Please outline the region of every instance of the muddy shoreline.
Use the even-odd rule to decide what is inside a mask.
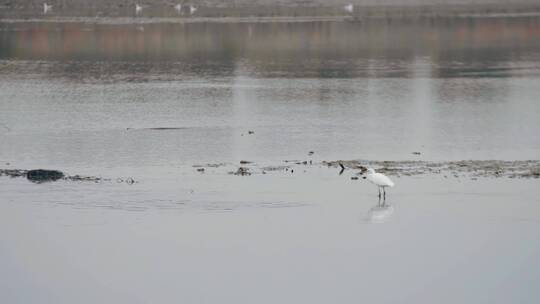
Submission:
[[[180,171],[190,171],[201,174],[223,174],[241,176],[250,176],[256,174],[297,174],[308,173],[308,170],[315,168],[326,168],[336,171],[336,174],[341,174],[345,171],[353,171],[353,179],[365,172],[365,167],[373,167],[379,172],[396,177],[411,176],[437,175],[447,178],[466,178],[474,180],[480,178],[513,178],[536,179],[540,178],[540,160],[509,161],[497,160],[470,160],[438,162],[424,161],[384,161],[362,160],[339,160],[316,162],[309,160],[285,160],[282,164],[270,165],[259,165],[255,162],[243,160],[237,164],[231,163],[220,163],[194,164],[187,168],[181,168]],[[67,181],[90,182],[98,183],[105,182],[114,182],[132,184],[137,183],[134,178],[105,178],[93,176],[67,175],[61,179]],[[0,169],[0,175],[13,178],[20,177],[25,178],[29,170],[23,169]]]
[[[361,175],[367,167],[371,167],[379,172],[396,177],[407,176],[440,175],[446,178],[453,177],[463,177],[472,179],[483,178],[540,178],[540,160],[534,160],[513,161],[493,160],[473,160],[451,161],[436,162],[428,161],[385,161],[363,160],[342,160],[324,161],[316,163],[310,160],[286,160],[284,164],[269,166],[257,166],[254,162],[247,165],[242,165],[243,171],[253,174],[265,174],[269,172],[284,172],[292,174],[295,172],[304,172],[305,169],[311,167],[327,167],[332,170],[341,171],[340,174],[347,170],[352,170],[355,175]],[[235,172],[230,174],[242,175]],[[342,171],[341,164],[345,170]],[[209,163],[209,167],[214,166]]]
[[[339,167],[339,163],[343,164],[346,168],[356,169],[362,166],[374,167],[379,172],[395,176],[416,176],[430,174],[437,174],[446,177],[454,177],[465,176],[471,178],[485,177],[508,178],[540,178],[540,161],[536,160],[514,161],[492,160],[470,160],[439,162],[417,161],[375,161],[352,160],[348,161],[340,161],[324,162],[330,167]]]

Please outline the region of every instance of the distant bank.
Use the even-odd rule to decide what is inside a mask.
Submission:
[[[306,17],[345,16],[353,18],[381,18],[450,17],[460,16],[465,17],[540,15],[540,1],[536,0],[277,0],[134,0],[0,0],[0,19],[13,19],[43,17],[150,17],[199,18],[254,17],[258,18],[275,17]],[[46,2],[48,9],[43,7]]]

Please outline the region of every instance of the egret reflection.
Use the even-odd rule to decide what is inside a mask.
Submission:
[[[376,205],[369,209],[366,220],[371,223],[383,223],[387,221],[392,215],[394,212],[394,207],[386,202],[385,199],[381,199],[379,196],[378,202]]]

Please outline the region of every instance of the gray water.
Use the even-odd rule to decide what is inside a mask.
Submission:
[[[314,151],[324,159],[357,159],[400,160],[413,158],[411,152],[420,151],[427,160],[470,159],[536,159],[540,153],[540,138],[537,134],[540,109],[538,83],[540,68],[540,24],[537,18],[456,20],[394,24],[376,21],[370,23],[328,22],[286,23],[213,23],[126,25],[62,23],[6,23],[2,25],[0,56],[0,119],[2,123],[0,160],[23,167],[42,166],[72,168],[92,168],[166,166],[182,163],[251,160],[279,161],[304,157],[308,151]],[[177,130],[155,131],[147,128],[181,128]]]
[[[540,158],[540,18],[462,18],[328,22],[197,22],[151,23],[33,22],[0,22],[0,168],[50,168],[111,179],[100,183],[64,181],[35,184],[20,178],[0,178],[0,303],[217,303],[361,303],[538,303],[540,205],[537,179],[442,177],[394,177],[397,187],[390,190],[386,208],[377,207],[376,188],[361,180],[353,181],[350,169],[343,176],[321,164],[323,160],[352,159],[383,160],[519,160]],[[243,177],[226,174],[237,169],[239,160],[250,160],[261,166],[284,166],[284,160],[313,160],[313,165]],[[225,164],[199,173],[193,165]],[[131,186],[121,181],[129,176],[138,181]]]

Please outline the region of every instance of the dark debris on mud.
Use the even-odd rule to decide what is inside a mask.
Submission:
[[[60,180],[70,181],[77,182],[88,182],[99,183],[107,181],[111,181],[111,179],[93,176],[73,175],[65,175],[62,171],[52,170],[37,169],[33,170],[15,169],[0,169],[0,176],[5,176],[13,178],[19,177],[26,178],[30,181],[34,183],[39,183],[52,182]],[[119,183],[125,183],[131,185],[137,183],[137,181],[131,177],[126,178],[119,178],[115,180]]]
[[[245,167],[240,167],[235,171],[233,172],[229,172],[229,174],[237,175],[242,176],[248,176],[252,174],[252,172],[250,172],[250,169]]]

